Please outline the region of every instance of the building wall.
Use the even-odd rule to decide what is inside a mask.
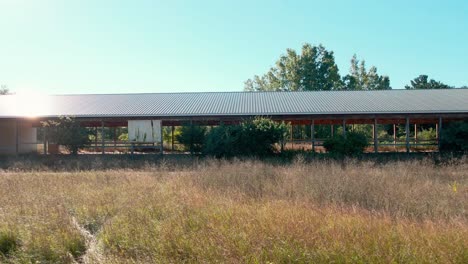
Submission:
[[[18,121],[18,153],[29,153],[37,151],[37,129],[33,127],[32,122],[24,121]],[[0,120],[0,154],[16,154],[16,120]]]

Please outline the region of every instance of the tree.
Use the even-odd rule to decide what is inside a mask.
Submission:
[[[356,56],[357,55],[353,55],[351,62],[350,73],[343,77],[343,84],[342,89],[347,90],[387,90],[391,89],[389,77],[387,76],[382,76],[377,73],[377,69],[374,65],[367,72],[364,59],[360,63]]]
[[[10,92],[6,85],[1,85],[0,88],[0,95],[6,95],[10,93]]]
[[[69,117],[61,117],[57,120],[49,120],[42,123],[43,127],[48,127],[48,136],[49,140],[59,145],[63,146],[73,154],[77,154],[79,149],[83,148],[90,145],[91,143],[89,136],[91,134],[89,130],[85,128],[80,126],[80,122],[73,118]]]
[[[449,124],[446,128],[442,129],[441,142],[441,150],[449,152],[457,152],[468,153],[468,122],[458,121],[460,122],[453,122]]]
[[[310,44],[303,44],[301,54],[297,54],[295,50],[291,49],[287,49],[286,55],[282,55],[276,63],[275,67],[272,67],[267,73],[262,76],[255,75],[252,79],[248,79],[245,83],[245,91],[301,91],[324,90],[334,90],[341,86],[341,80],[335,60],[333,52],[326,50],[323,45],[313,46]]]
[[[443,89],[454,88],[450,86],[440,82],[433,79],[428,80],[428,75],[419,75],[419,76],[412,80],[410,85],[406,85],[404,89]]]

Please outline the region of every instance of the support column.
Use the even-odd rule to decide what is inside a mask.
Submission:
[[[294,126],[295,125],[291,124],[290,138],[291,144],[291,149],[294,149],[294,135],[293,137],[294,133]]]
[[[331,137],[334,137],[334,126],[332,123],[331,128]]]
[[[162,156],[163,154],[164,149],[163,146],[163,139],[164,141],[163,134],[163,124],[161,120],[160,131],[160,151]]]
[[[101,124],[101,142],[102,154],[105,154],[105,148],[104,150],[105,144],[104,129],[104,122],[102,119]]]
[[[440,153],[441,146],[442,130],[442,126],[443,122],[442,117],[439,117],[438,132],[438,137],[437,139],[438,143],[438,147]]]
[[[47,155],[47,132],[48,128],[47,127],[43,127],[44,131],[43,129],[43,154],[46,155]]]
[[[393,124],[393,139],[394,149],[396,149],[396,126],[397,125]]]
[[[374,153],[378,153],[378,141],[377,124],[377,120],[378,119],[374,118],[373,131],[374,147]]]
[[[414,127],[414,135],[415,133],[414,140],[415,144],[417,144],[418,138],[418,134],[417,125],[415,122]]]
[[[15,119],[15,152],[17,156],[19,153],[19,132],[18,119]]]
[[[117,144],[117,131],[115,126],[113,129],[114,148],[114,152],[115,151]]]
[[[346,119],[343,119],[343,125],[342,123],[343,129],[343,133],[342,131],[343,137],[346,137]]]
[[[174,151],[174,147],[175,135],[174,136],[175,132],[174,126],[171,126],[171,149],[172,153]]]
[[[190,144],[190,152],[192,156],[194,154],[193,145],[193,121],[191,118],[190,123],[190,133],[191,137]]]
[[[408,153],[410,152],[410,148],[409,133],[410,133],[409,130],[409,117],[406,117],[405,132],[405,136],[406,152]]]
[[[315,153],[315,131],[314,120],[312,120],[311,123],[311,138],[312,148],[312,152]]]
[[[98,129],[99,128],[95,127],[95,143],[94,141],[95,145],[94,143],[95,147],[94,152],[97,152],[97,148],[98,134]]]

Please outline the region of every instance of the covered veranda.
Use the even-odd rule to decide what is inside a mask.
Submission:
[[[319,131],[328,131],[327,138],[339,133],[343,135],[364,125],[371,129],[368,152],[407,151],[439,151],[442,132],[447,123],[468,120],[468,89],[439,90],[411,91],[407,90],[393,91],[285,92],[189,93],[159,94],[77,95],[49,96],[44,100],[48,107],[39,110],[33,115],[21,108],[23,101],[13,96],[0,96],[0,153],[13,154],[32,152],[47,154],[60,153],[60,149],[48,140],[47,129],[41,126],[41,122],[65,116],[74,117],[84,127],[90,128],[94,135],[92,144],[84,152],[97,154],[126,153],[156,153],[163,154],[180,153],[175,135],[176,127],[185,126],[212,126],[237,124],[247,119],[261,116],[291,124],[291,131],[283,143],[286,149],[299,149],[323,152],[322,144],[326,138]],[[157,120],[160,124],[160,136],[151,142],[119,139],[117,133],[127,129],[131,120]],[[435,137],[428,139],[417,136],[421,127],[428,127],[435,129]],[[390,132],[383,139],[378,133],[384,129]],[[4,107],[12,102],[16,103],[14,109]],[[184,153],[194,153],[191,148]]]

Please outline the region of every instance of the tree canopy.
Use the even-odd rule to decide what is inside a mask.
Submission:
[[[10,93],[10,92],[6,85],[1,85],[0,88],[0,95],[6,95]]]
[[[374,65],[367,72],[364,59],[360,63],[355,54],[351,60],[350,73],[343,77],[343,90],[386,90],[391,89],[390,84],[390,80],[388,76],[382,76],[377,73],[377,69]]]
[[[436,80],[432,79],[429,80],[428,75],[419,75],[419,76],[412,80],[411,81],[410,85],[406,85],[404,89],[442,89],[453,88],[453,87],[443,83],[439,81],[434,81]]]
[[[265,74],[261,76],[255,75],[252,79],[248,79],[245,83],[245,91],[317,91],[340,90],[374,90],[391,89],[389,77],[377,75],[377,67],[371,67],[367,72],[364,59],[359,63],[355,54],[352,59],[351,64],[350,73],[342,78],[335,60],[333,51],[329,51],[323,45],[315,46],[307,43],[302,46],[301,54],[292,49],[287,49],[286,54],[281,56],[273,67]]]
[[[341,86],[340,76],[338,70],[338,66],[336,65],[333,52],[326,49],[323,45],[315,46],[308,44],[304,44],[300,55],[294,49],[287,49],[286,55],[282,55],[276,63],[276,66],[271,68],[267,73],[262,76],[255,75],[252,79],[245,81],[245,90],[250,91],[300,91],[323,90],[333,90]]]

